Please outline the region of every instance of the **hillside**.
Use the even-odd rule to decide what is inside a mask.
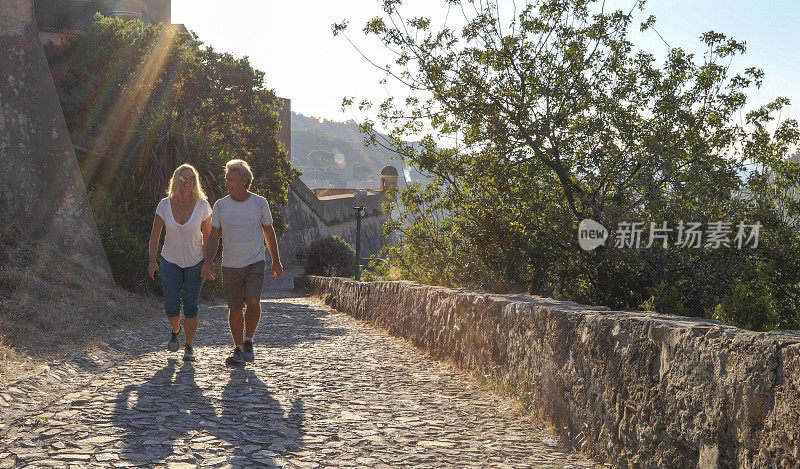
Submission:
[[[301,178],[309,187],[377,188],[379,184],[379,174],[382,168],[387,165],[395,166],[400,174],[400,188],[410,182],[425,182],[429,180],[414,168],[405,166],[395,154],[383,148],[372,146],[366,147],[363,143],[363,135],[359,132],[357,123],[353,121],[339,122],[293,113],[291,118],[292,132],[292,155],[293,165],[305,172]]]

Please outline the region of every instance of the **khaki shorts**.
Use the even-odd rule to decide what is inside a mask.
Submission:
[[[260,261],[241,268],[222,267],[223,285],[226,301],[230,310],[235,311],[244,309],[244,297],[256,298],[260,298],[263,286],[265,274],[265,261]]]

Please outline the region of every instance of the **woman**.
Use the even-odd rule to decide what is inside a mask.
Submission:
[[[157,207],[149,243],[149,261],[148,274],[154,279],[159,269],[164,295],[164,306],[167,317],[172,327],[172,331],[168,344],[168,349],[173,352],[179,349],[178,337],[181,331],[180,314],[182,299],[186,342],[183,361],[194,361],[193,343],[198,323],[198,304],[203,281],[201,272],[204,261],[204,241],[208,239],[211,229],[211,219],[212,209],[201,187],[197,170],[189,164],[183,164],[174,171],[168,190],[168,196],[160,201]],[[155,261],[161,232],[166,227],[166,233],[161,253],[160,262]]]

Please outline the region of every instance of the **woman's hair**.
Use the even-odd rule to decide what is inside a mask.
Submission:
[[[181,180],[180,182],[181,172],[185,169],[191,170],[194,176],[194,183],[193,190],[195,201],[199,199],[207,199],[207,197],[203,190],[201,185],[198,171],[190,164],[183,164],[174,170],[167,193],[168,197],[173,198],[179,197],[180,193],[180,188]]]
[[[231,171],[237,171],[243,178],[247,179],[247,186],[248,190],[253,180],[253,175],[251,170],[247,162],[243,160],[239,159],[235,159],[227,162],[226,165],[226,174]]]

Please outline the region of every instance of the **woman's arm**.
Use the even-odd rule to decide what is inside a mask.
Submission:
[[[219,241],[221,230],[220,228],[213,228],[211,225],[211,218],[209,217],[201,223],[201,230],[203,234],[204,242],[204,248],[205,258],[204,265],[202,269],[202,275],[204,280],[215,280],[215,272],[214,259],[217,253],[219,245]]]
[[[162,217],[156,213],[151,231],[149,243],[149,258],[148,273],[151,278],[155,280],[155,273],[159,271],[157,260],[157,254],[160,238],[164,225],[164,221]]]

